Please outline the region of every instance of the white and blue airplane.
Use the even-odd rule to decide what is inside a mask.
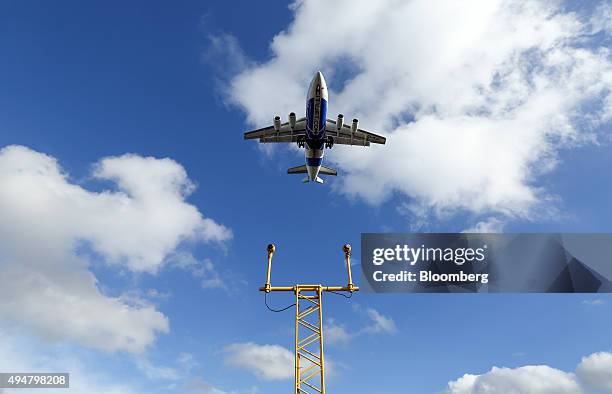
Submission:
[[[358,120],[354,118],[350,126],[345,124],[343,115],[339,114],[336,121],[327,118],[328,94],[326,83],[321,71],[315,74],[308,91],[306,110],[306,117],[297,119],[294,112],[290,112],[288,122],[282,124],[280,116],[275,116],[272,126],[250,131],[244,134],[245,139],[259,139],[259,143],[297,143],[298,148],[305,148],[305,155],[306,165],[288,168],[288,174],[307,174],[303,182],[314,181],[318,183],[323,183],[323,179],[318,175],[338,175],[336,170],[322,165],[325,147],[329,149],[335,144],[362,146],[368,146],[372,143],[385,144],[386,138],[358,128]]]

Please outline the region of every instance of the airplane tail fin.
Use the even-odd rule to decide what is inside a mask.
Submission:
[[[288,169],[287,172],[289,174],[307,174],[308,172],[306,165],[294,167]],[[318,174],[337,176],[337,170],[328,167],[321,166]],[[314,181],[320,184],[324,183],[323,179],[317,176]],[[311,180],[309,176],[304,177],[301,182],[306,183]]]
[[[307,173],[307,170],[305,165],[301,165],[303,166],[292,167],[287,170],[287,173],[290,174],[300,174]]]

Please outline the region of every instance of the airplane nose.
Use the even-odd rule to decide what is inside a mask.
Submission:
[[[317,96],[317,86],[321,90],[322,96],[327,101],[327,94],[326,90],[327,90],[326,82],[321,71],[317,71],[314,76],[311,83],[309,88],[308,99]]]

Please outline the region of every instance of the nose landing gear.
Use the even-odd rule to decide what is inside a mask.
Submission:
[[[305,146],[305,138],[303,137],[299,137],[297,140],[297,144],[298,148],[304,148]]]

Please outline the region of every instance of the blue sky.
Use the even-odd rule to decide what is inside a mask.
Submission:
[[[236,343],[279,345],[292,350],[292,314],[269,314],[257,289],[265,278],[265,247],[270,241],[277,244],[273,283],[315,282],[342,283],[345,279],[340,245],[351,242],[357,252],[361,232],[461,231],[492,220],[505,232],[609,232],[612,215],[607,169],[612,163],[608,119],[592,123],[598,144],[587,141],[576,126],[575,141],[532,150],[555,154],[542,167],[534,157],[516,164],[533,168],[509,187],[527,187],[538,201],[518,199],[506,203],[493,192],[481,206],[469,205],[470,191],[451,189],[448,193],[465,196],[459,202],[436,194],[425,184],[391,178],[382,187],[374,180],[383,173],[365,171],[353,163],[363,159],[373,168],[385,160],[385,153],[329,151],[328,158],[347,174],[348,181],[333,179],[321,187],[306,185],[285,174],[286,169],[304,160],[291,149],[275,149],[270,155],[242,138],[242,133],[277,114],[263,111],[249,94],[260,95],[263,107],[282,104],[266,97],[273,92],[282,96],[286,85],[271,83],[262,91],[249,91],[259,80],[256,70],[287,70],[280,80],[297,84],[310,79],[313,71],[321,67],[340,100],[330,94],[330,115],[340,111],[361,113],[363,127],[401,138],[402,127],[418,127],[396,120],[387,123],[357,104],[341,108],[363,84],[352,84],[359,73],[374,72],[355,57],[345,66],[341,57],[352,57],[352,42],[327,42],[321,46],[348,47],[327,63],[304,50],[304,59],[292,65],[282,44],[271,48],[272,39],[296,20],[296,12],[285,4],[242,1],[226,2],[187,1],[172,5],[161,2],[9,2],[0,6],[0,148],[16,144],[57,159],[69,182],[91,192],[118,191],[113,180],[92,177],[92,168],[100,159],[131,153],[143,157],[170,158],[183,167],[196,188],[185,201],[232,232],[217,242],[183,241],[163,258],[156,272],[138,271],[85,243],[81,250],[102,294],[110,298],[133,296],[167,317],[169,331],[156,333],[143,353],[105,349],[70,338],[47,336],[23,318],[0,313],[0,335],[27,350],[23,365],[34,365],[43,358],[62,366],[76,365],[101,387],[144,393],[188,392],[191,383],[201,382],[200,393],[282,393],[291,388],[291,380],[268,380],[228,361],[227,347]],[[331,295],[326,298],[326,318],[355,336],[346,344],[330,344],[326,350],[336,369],[328,382],[328,392],[386,394],[438,392],[465,373],[482,374],[493,368],[543,364],[572,373],[585,355],[612,351],[610,336],[612,298],[600,295],[384,295],[358,294],[350,301]],[[585,118],[599,112],[611,87],[607,84],[600,92],[563,106],[573,117]],[[602,30],[580,47],[590,51],[609,46],[610,37]],[[576,9],[583,21],[595,14],[599,2],[584,5],[568,4],[557,12]],[[372,330],[371,309],[394,322],[396,330]],[[401,104],[406,109],[439,99],[415,94],[415,102]],[[300,46],[297,32],[284,35],[290,49]],[[270,302],[278,307],[291,302],[290,297],[276,294]],[[593,67],[610,74],[610,55]],[[291,85],[282,106],[298,102]],[[4,350],[1,367],[11,366],[10,351]],[[370,197],[369,188],[385,190],[385,197]],[[175,262],[192,255],[197,263]],[[443,114],[444,99],[434,105]],[[424,215],[405,207],[423,207]],[[489,177],[505,176],[504,168]],[[203,284],[212,278],[223,284]],[[215,271],[203,268],[209,260]],[[305,102],[294,110],[301,114]],[[149,369],[159,377],[146,376]],[[303,11],[297,19],[310,17]],[[235,82],[241,74],[246,82]]]

